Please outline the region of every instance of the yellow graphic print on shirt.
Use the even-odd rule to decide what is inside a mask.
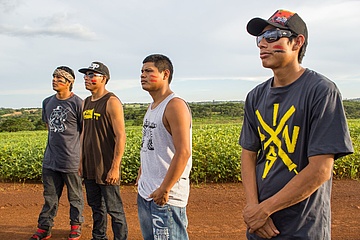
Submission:
[[[87,109],[89,110],[84,110],[83,112],[83,116],[84,120],[87,119],[93,119],[97,120],[99,119],[101,115],[100,113],[96,113],[95,110],[96,109]]]
[[[267,124],[263,119],[259,111],[260,110],[256,110],[256,115],[259,121],[260,126],[258,126],[258,130],[263,147],[266,154],[266,161],[264,171],[262,177],[264,180],[271,169],[276,160],[280,158],[287,167],[291,173],[292,170],[296,174],[298,173],[296,169],[297,166],[291,159],[288,155],[288,153],[294,153],[299,133],[300,127],[295,125],[292,130],[292,138],[290,138],[289,133],[289,126],[285,124],[295,112],[296,110],[294,106],[291,106],[283,116],[281,117],[279,122],[277,122],[278,116],[279,104],[274,104],[273,115],[273,122],[271,123],[272,127]],[[283,149],[281,138],[285,143],[285,149]],[[280,133],[282,135],[279,137]]]

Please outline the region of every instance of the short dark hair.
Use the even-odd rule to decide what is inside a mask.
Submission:
[[[74,79],[75,81],[75,75],[74,71],[70,68],[66,66],[60,66],[55,69],[63,70],[70,74]],[[73,85],[72,80],[71,82],[68,78],[67,80],[71,83],[70,84],[69,90],[72,91],[73,87]]]
[[[173,72],[173,66],[171,60],[167,57],[161,54],[154,54],[147,56],[143,61],[142,63],[153,62],[156,68],[158,68],[159,72],[162,72],[167,69],[170,71],[169,78],[168,77],[169,84],[171,83]]]
[[[300,50],[298,54],[298,61],[301,65],[302,61],[302,60],[305,55],[306,50],[306,46],[304,44],[300,49]],[[297,36],[298,35],[294,36],[294,35],[290,37],[289,38],[289,42],[291,42],[295,41],[295,40]]]

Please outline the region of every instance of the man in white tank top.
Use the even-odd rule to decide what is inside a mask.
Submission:
[[[153,100],[148,109],[145,115],[143,125],[143,134],[140,154],[141,160],[137,184],[138,186],[138,215],[142,234],[145,240],[162,239],[188,239],[187,228],[188,223],[186,213],[186,207],[188,200],[190,187],[189,180],[189,176],[192,164],[192,139],[191,113],[187,103],[172,92],[169,86],[172,79],[173,67],[170,59],[163,55],[157,54],[148,56],[144,59],[142,68],[141,81],[142,88],[150,94]]]

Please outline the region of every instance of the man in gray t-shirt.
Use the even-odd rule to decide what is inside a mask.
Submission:
[[[51,230],[59,205],[59,200],[62,194],[64,184],[67,188],[68,200],[70,204],[70,226],[69,240],[76,240],[80,238],[81,234],[81,225],[84,220],[82,215],[84,204],[82,186],[82,180],[78,172],[80,157],[80,136],[82,128],[82,100],[71,91],[74,83],[75,77],[73,70],[65,66],[61,66],[56,68],[53,74],[52,86],[56,94],[44,99],[42,109],[42,119],[46,124],[48,131],[48,139],[44,155],[42,170],[42,178],[44,189],[44,204],[38,219],[38,229],[30,239],[47,239],[51,237]]]
[[[297,14],[284,10],[278,10],[267,20],[255,18],[248,23],[247,29],[250,34],[257,37],[257,45],[260,50],[260,58],[264,67],[272,69],[274,76],[256,87],[249,93],[246,99],[244,120],[239,142],[242,147],[241,161],[242,171],[242,177],[246,198],[246,204],[243,214],[247,229],[247,239],[331,239],[330,198],[334,160],[353,152],[352,145],[342,103],[341,95],[335,84],[325,77],[300,65],[306,49],[308,36],[306,24]]]

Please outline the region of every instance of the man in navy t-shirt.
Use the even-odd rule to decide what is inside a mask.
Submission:
[[[76,240],[80,238],[81,234],[81,225],[84,220],[82,213],[83,213],[84,204],[82,186],[82,180],[78,172],[80,160],[80,136],[82,128],[82,99],[72,92],[75,76],[73,70],[66,66],[59,66],[53,73],[52,86],[55,94],[43,100],[42,113],[42,119],[46,124],[48,131],[48,139],[44,155],[42,170],[42,178],[44,189],[44,204],[38,219],[38,229],[30,239],[47,239],[51,237],[51,230],[54,224],[54,219],[57,213],[59,206],[59,201],[65,184],[67,188],[67,194],[70,207],[70,231],[68,240]]]
[[[247,25],[247,30],[251,35],[256,36],[256,43],[260,51],[260,57],[263,67],[272,69],[274,76],[256,87],[246,97],[244,120],[239,142],[242,147],[241,162],[243,183],[246,196],[246,205],[243,212],[244,219],[248,228],[247,239],[331,239],[331,219],[330,198],[334,160],[353,152],[352,145],[342,103],[341,95],[335,84],[330,80],[314,71],[304,68],[300,65],[305,52],[308,41],[308,34],[306,25],[299,15],[285,10],[278,10],[267,20],[257,18],[251,19]]]

